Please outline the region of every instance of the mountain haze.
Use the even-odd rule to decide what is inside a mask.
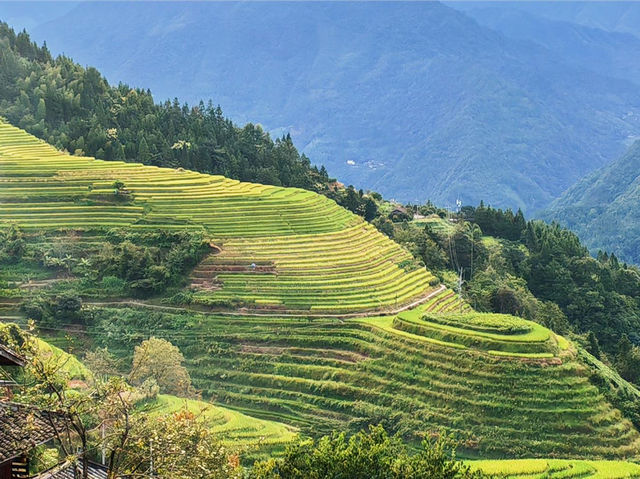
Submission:
[[[640,65],[637,60],[640,55],[640,37],[629,32],[611,31],[556,18],[550,18],[544,15],[544,10],[523,7],[512,2],[481,2],[479,5],[475,3],[452,3],[453,8],[461,8],[470,16],[481,24],[516,40],[533,42],[561,57],[563,61],[575,67],[591,70],[601,75],[630,81],[640,85]]]
[[[111,81],[126,81],[136,86],[151,87],[158,101],[177,95],[190,102],[212,98],[236,121],[258,120],[273,133],[291,132],[294,141],[314,162],[326,165],[331,175],[362,188],[370,188],[400,200],[421,202],[428,198],[445,205],[459,199],[466,203],[488,202],[495,205],[535,211],[547,205],[580,177],[623,153],[627,139],[640,133],[640,91],[629,78],[613,79],[596,70],[571,62],[544,46],[525,40],[513,39],[479,24],[463,13],[438,3],[254,3],[165,4],[103,3],[82,4],[53,21],[42,23],[33,30],[35,40],[46,40],[53,53],[65,51],[79,61],[99,67]]]
[[[543,1],[522,1],[514,2],[492,1],[465,1],[461,2],[444,2],[453,7],[466,11],[488,8],[504,8],[515,9],[551,20],[567,22],[610,32],[629,33],[640,37],[640,4],[632,1],[563,1],[559,2]]]

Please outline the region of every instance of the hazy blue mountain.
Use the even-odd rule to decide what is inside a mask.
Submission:
[[[624,155],[617,160],[579,181],[553,203],[543,216],[548,220],[554,219],[575,231],[593,252],[600,249],[612,252],[627,261],[640,264],[640,140],[634,143]]]
[[[501,8],[507,5],[511,8],[516,8],[522,11],[530,13],[549,19],[567,22],[613,32],[630,33],[640,37],[640,3],[633,1],[516,1],[512,2],[494,1],[465,1],[461,2],[445,2],[453,7],[465,11],[488,7],[497,7]]]
[[[96,65],[109,79],[152,89],[157,100],[176,97],[191,102],[210,98],[237,122],[256,121],[275,133],[290,131],[297,145],[316,162],[325,164],[331,174],[343,181],[409,202],[430,198],[445,206],[460,198],[466,203],[485,202],[533,211],[545,206],[579,178],[623,153],[630,138],[640,134],[640,90],[629,78],[613,79],[606,70],[566,60],[566,54],[532,41],[511,38],[476,22],[464,13],[435,2],[385,3],[227,3],[223,2],[199,3],[90,3],[81,5],[33,30],[35,39],[46,40],[52,52],[65,52],[81,63]]]
[[[21,0],[20,2],[12,1],[4,1],[0,2],[0,15],[4,21],[11,25],[16,31],[20,31],[24,29],[30,31],[42,23],[51,21],[62,16],[81,3],[78,1],[68,1],[62,2]]]
[[[487,6],[484,2],[479,5],[466,3],[452,4],[455,8],[461,8],[470,16],[483,25],[498,31],[511,38],[534,42],[560,56],[566,63],[582,68],[588,69],[603,75],[629,80],[640,85],[640,37],[630,33],[622,33],[549,18],[544,15],[544,10],[536,14],[537,8],[527,9],[511,2],[498,2]]]

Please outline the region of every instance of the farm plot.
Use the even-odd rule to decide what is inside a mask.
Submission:
[[[431,298],[429,301],[424,304],[424,310],[429,312],[438,313],[458,312],[460,313],[473,311],[471,307],[453,291],[449,289],[445,289],[437,295]]]
[[[468,465],[475,470],[479,470],[498,478],[511,479],[569,479],[573,478],[590,479],[609,479],[640,478],[640,465],[634,463],[621,461],[591,461],[548,459],[524,459],[522,460],[494,460],[468,461]]]
[[[195,293],[192,300],[200,305],[222,307],[241,305],[254,309],[278,309],[290,311],[351,312],[391,309],[412,302],[428,293],[438,281],[425,268],[415,265],[410,254],[369,225],[328,198],[305,190],[253,184],[185,170],[153,167],[134,163],[110,162],[65,154],[19,129],[0,121],[0,228],[14,222],[27,232],[76,231],[87,237],[112,228],[135,230],[156,229],[193,229],[205,231],[213,243],[222,247],[222,253],[210,256],[195,270],[192,283]]]
[[[297,438],[298,434],[293,428],[277,422],[251,417],[234,410],[193,399],[184,399],[173,396],[161,394],[152,402],[145,405],[143,411],[151,415],[170,414],[186,408],[204,421],[208,428],[225,445],[235,449],[239,449],[246,455],[253,455],[282,449]]]
[[[395,317],[392,324],[394,329],[439,341],[461,345],[499,355],[510,355],[526,357],[553,357],[564,347],[565,341],[559,341],[551,331],[536,323],[512,316],[488,313],[448,313],[442,314],[422,313],[422,308],[418,308],[411,311],[402,312]]]
[[[344,321],[287,319],[163,313],[124,309],[99,309],[94,312],[95,321],[88,333],[120,357],[131,355],[129,344],[153,335],[166,338],[178,346],[185,355],[192,379],[205,398],[257,417],[283,422],[300,428],[302,433],[316,435],[347,427],[353,431],[372,423],[382,423],[391,431],[415,441],[441,428],[463,440],[463,454],[488,457],[584,457],[614,459],[637,456],[640,446],[640,436],[629,421],[608,403],[589,379],[591,370],[570,355],[561,361],[505,359],[467,348],[458,349],[387,330],[365,320]]]

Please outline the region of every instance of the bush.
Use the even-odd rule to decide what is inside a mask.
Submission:
[[[115,276],[104,276],[100,282],[100,290],[107,295],[117,295],[124,294],[126,290],[127,285],[126,281],[122,279]]]
[[[410,454],[407,446],[396,436],[390,437],[382,426],[372,426],[367,433],[362,431],[348,438],[344,433],[326,436],[317,441],[309,440],[288,447],[283,458],[257,462],[248,476],[253,479],[336,479],[340,478],[359,479],[445,479],[480,478],[484,476],[479,472],[471,472],[469,468],[456,460],[452,442],[447,438],[423,441],[421,449],[415,454]]]
[[[15,225],[10,224],[6,230],[0,232],[0,263],[15,263],[21,259],[25,251],[26,245],[22,231]]]
[[[81,315],[82,301],[80,297],[70,291],[59,295],[54,299],[53,308],[53,314],[56,320],[66,320],[74,322],[79,322],[81,319]]]

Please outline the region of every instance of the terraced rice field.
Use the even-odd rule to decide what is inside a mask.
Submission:
[[[156,228],[205,230],[222,252],[210,256],[193,273],[192,284],[196,290],[194,302],[212,306],[237,301],[252,309],[338,312],[383,310],[410,303],[426,295],[437,281],[425,268],[405,265],[412,262],[410,254],[364,221],[325,197],[305,190],[252,184],[180,169],[159,168],[133,163],[109,162],[64,154],[23,131],[0,121],[0,226],[14,222],[27,231],[79,231],[95,236],[109,228],[145,229]],[[112,185],[116,180],[124,182],[128,194],[116,194]]]
[[[448,344],[458,348],[471,348],[487,352],[494,355],[526,357],[533,358],[550,358],[568,348],[568,342],[541,325],[512,316],[498,314],[467,312],[469,313],[423,313],[423,307],[398,314],[392,321],[393,328],[414,335]]]
[[[268,451],[281,450],[288,444],[296,440],[298,434],[293,428],[277,422],[255,418],[230,409],[191,399],[184,399],[168,395],[158,395],[158,399],[144,406],[143,412],[151,414],[170,414],[186,408],[204,421],[213,434],[225,445],[235,450],[239,450],[245,455],[254,455],[260,452],[264,453]]]
[[[598,461],[525,459],[523,460],[470,461],[468,464],[474,469],[480,470],[497,478],[512,479],[569,479],[573,478],[588,479],[612,479],[635,478],[640,477],[640,465],[634,463],[618,461]]]
[[[95,310],[96,325],[88,332],[117,355],[127,357],[133,344],[151,335],[164,337],[180,347],[185,356],[195,385],[207,399],[242,411],[252,416],[283,422],[300,428],[302,433],[316,435],[339,429],[356,430],[371,423],[380,423],[414,441],[441,428],[455,434],[463,441],[463,454],[486,457],[557,457],[624,458],[637,456],[640,446],[640,436],[630,423],[608,404],[589,379],[591,371],[571,355],[549,359],[506,359],[467,347],[459,349],[379,326],[376,318],[345,321],[262,318],[234,318],[212,315],[174,314],[116,309]],[[98,324],[104,324],[112,333],[108,338]],[[122,328],[122,333],[113,332],[113,327]]]
[[[453,291],[449,289],[445,289],[437,295],[431,297],[428,301],[424,303],[424,310],[429,312],[438,313],[450,313],[454,312],[463,313],[472,311],[472,307],[462,299]]]

